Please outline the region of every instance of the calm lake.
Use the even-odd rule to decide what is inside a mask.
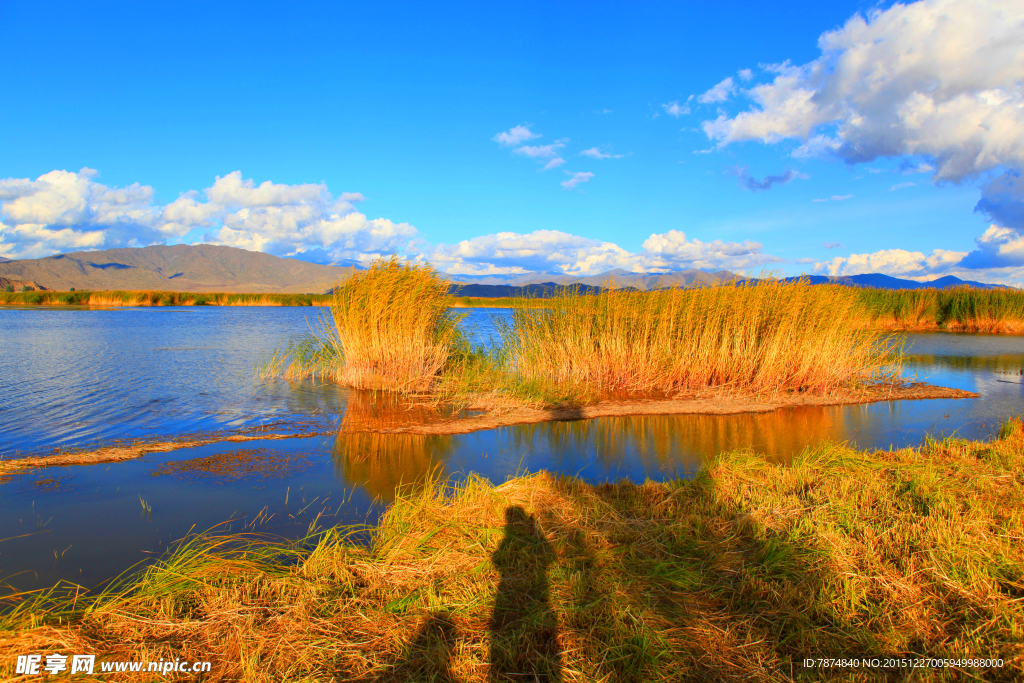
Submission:
[[[321,431],[325,436],[215,444],[163,453],[115,464],[49,468],[0,480],[0,579],[2,592],[50,586],[62,578],[92,588],[140,561],[159,556],[174,540],[221,524],[222,531],[252,530],[294,538],[303,536],[311,525],[372,523],[393,497],[397,486],[418,480],[434,468],[456,479],[474,472],[497,483],[517,473],[546,469],[598,482],[625,479],[640,481],[692,476],[707,455],[746,447],[782,460],[829,439],[873,449],[917,445],[928,435],[991,439],[1003,418],[1024,412],[1024,337],[940,334],[907,334],[905,374],[930,383],[979,392],[979,399],[909,401],[826,408],[801,407],[758,415],[629,417],[508,427],[455,436],[348,434],[339,432],[346,422],[385,415],[388,410],[364,394],[314,382],[258,381],[252,372],[257,362],[279,344],[317,324],[318,309],[262,307],[165,307],[98,310],[0,308],[0,457],[9,458],[138,438],[159,440],[194,434],[231,433],[266,425],[279,433]],[[502,309],[468,309],[464,325],[481,342],[495,336],[494,316],[509,318]]]

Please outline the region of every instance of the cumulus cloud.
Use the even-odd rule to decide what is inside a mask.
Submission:
[[[823,271],[832,276],[872,273],[881,273],[894,276],[917,277],[939,274],[944,274],[963,259],[968,253],[937,249],[928,256],[921,252],[913,252],[900,249],[887,249],[868,254],[853,254],[848,257],[838,257],[816,264],[815,271],[819,272]]]
[[[534,271],[562,273],[581,276],[596,275],[619,267],[632,272],[665,272],[684,268],[723,269],[738,270],[757,267],[780,260],[762,253],[762,245],[756,242],[726,243],[719,240],[708,242],[687,239],[685,233],[673,230],[651,236],[643,243],[641,252],[632,253],[615,244],[558,231],[539,230],[525,234],[506,232],[478,237],[451,245],[440,245],[424,250],[422,256],[446,272],[469,275],[514,274]]]
[[[603,152],[597,147],[593,147],[582,151],[579,155],[590,157],[596,159],[622,158],[626,155],[615,155]]]
[[[697,101],[704,104],[723,102],[727,100],[736,90],[732,77],[727,77],[710,89],[697,97]]]
[[[550,159],[558,156],[561,149],[565,147],[565,144],[569,139],[562,139],[548,145],[534,146],[522,146],[513,150],[513,153],[531,158],[542,159]]]
[[[669,102],[671,103],[661,105],[665,112],[677,118],[683,115],[689,114],[691,110],[688,104],[681,105],[676,101]]]
[[[565,171],[572,176],[570,178],[560,183],[563,188],[567,190],[570,190],[575,188],[582,183],[588,182],[592,178],[594,177],[594,173],[590,172],[579,172],[573,173],[569,171]]]
[[[774,185],[782,185],[787,184],[795,179],[807,179],[809,176],[801,172],[791,169],[780,175],[770,175],[759,181],[750,176],[747,166],[737,166],[729,171],[738,178],[740,187],[752,191],[770,190]]]
[[[751,69],[747,68],[748,69],[743,69],[738,72],[739,77],[744,81],[750,81],[753,77],[753,73]]]
[[[181,202],[169,208],[168,215],[152,204],[153,188],[136,183],[124,188],[109,187],[94,180],[99,174],[94,169],[84,168],[77,172],[55,170],[40,176],[35,180],[10,178],[0,180],[0,254],[10,258],[37,258],[61,251],[108,248],[118,246],[142,246],[179,236],[188,230],[173,218],[188,210]]]
[[[82,168],[79,172],[53,171],[35,179],[0,179],[0,253],[11,258],[37,258],[64,251],[146,246],[180,239],[194,229],[209,229],[204,238],[210,242],[286,256],[302,257],[313,252],[328,260],[360,258],[399,250],[416,234],[415,227],[385,219],[370,220],[352,206],[363,197],[353,192],[334,198],[324,184],[287,185],[243,179],[238,171],[219,177],[205,190],[206,202],[198,191],[187,192],[165,206],[153,204],[154,189],[136,183],[124,188],[111,188],[96,181],[97,171]]]
[[[1024,237],[1018,232],[1002,226],[992,225],[980,237],[975,240],[978,248],[967,255],[958,265],[963,268],[975,269],[1003,268],[1024,266]]]
[[[1017,0],[925,0],[853,16],[844,26],[819,37],[820,58],[803,65],[779,64],[768,67],[776,76],[772,81],[744,91],[755,105],[733,117],[724,114],[703,124],[704,132],[720,146],[749,139],[771,143],[788,138],[808,140],[819,127],[835,128],[835,154],[851,163],[868,162],[881,157],[915,156],[928,158],[935,168],[934,179],[957,181],[1000,167],[1024,168],[1024,64],[1020,47],[1024,42],[1024,5]]]
[[[566,163],[565,159],[559,157],[555,157],[547,162],[541,170],[548,170],[556,168]]]
[[[516,126],[505,132],[500,132],[491,139],[506,147],[514,147],[527,141],[541,137],[540,135],[530,131],[528,123]]]

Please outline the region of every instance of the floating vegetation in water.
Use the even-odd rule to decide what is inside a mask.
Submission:
[[[285,478],[312,467],[311,454],[302,452],[276,451],[266,448],[256,449],[244,449],[192,459],[166,462],[150,471],[152,476],[174,476],[182,479],[205,478],[213,478],[225,480],[235,480],[249,477],[272,478]]]

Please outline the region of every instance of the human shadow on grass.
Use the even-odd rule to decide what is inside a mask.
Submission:
[[[506,508],[504,537],[491,558],[501,575],[490,625],[490,681],[533,681],[554,683],[562,680],[562,657],[557,620],[549,602],[547,569],[555,561],[555,552],[539,528],[535,518],[518,505]]]

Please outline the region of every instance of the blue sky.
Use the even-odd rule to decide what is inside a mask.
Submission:
[[[8,0],[0,4],[0,86],[7,95],[0,120],[0,256],[29,259],[63,251],[206,241],[326,262],[397,252],[458,273],[509,274],[535,270],[593,275],[616,267],[652,271],[687,268],[826,273],[882,272],[925,280],[945,275],[1024,285],[1024,96],[1024,9],[1018,1],[924,1],[906,5],[851,3],[538,3],[517,5],[357,3],[45,3]]]

